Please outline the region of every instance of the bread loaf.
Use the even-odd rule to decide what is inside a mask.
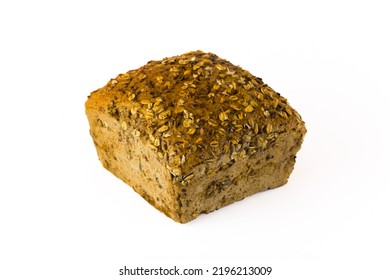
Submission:
[[[306,130],[305,125],[300,116],[288,103],[286,99],[258,78],[239,67],[210,53],[196,51],[158,61],[150,61],[144,66],[120,75],[110,81],[103,87],[91,93],[85,105],[91,134],[100,160],[103,166],[130,186],[152,205],[177,222],[184,223],[192,220],[202,213],[208,213],[259,192],[284,185],[293,169],[296,155],[301,146]]]

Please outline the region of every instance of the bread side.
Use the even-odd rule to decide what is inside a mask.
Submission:
[[[208,213],[235,202],[258,192],[263,191],[281,186],[287,183],[288,178],[293,169],[295,161],[295,155],[301,144],[300,136],[296,135],[295,137],[284,133],[268,148],[249,155],[241,155],[239,159],[234,160],[227,158],[222,159],[215,162],[209,162],[201,165],[193,170],[194,177],[190,182],[178,184],[178,188],[180,188],[180,200],[179,204],[182,205],[180,213],[180,218],[182,222],[186,222],[196,218],[199,214]]]
[[[116,119],[105,112],[102,112],[95,108],[90,107],[88,111],[88,118],[90,121],[90,132],[94,142],[100,161],[105,168],[129,185],[147,201],[168,216],[175,220],[179,219],[178,214],[178,205],[171,182],[171,175],[157,159],[154,150],[150,149],[150,146],[144,143],[138,135],[137,130],[130,128],[123,129],[124,127]]]
[[[92,137],[103,166],[130,185],[150,203],[173,219],[179,222],[187,222],[195,218],[201,213],[207,213],[260,191],[280,186],[286,183],[294,165],[295,155],[301,146],[306,130],[304,123],[297,112],[288,104],[287,100],[274,91],[259,78],[253,76],[248,72],[212,54],[197,51],[159,61],[153,61],[140,68],[121,75],[111,81],[104,87],[92,93],[86,103],[86,111],[90,124]]]

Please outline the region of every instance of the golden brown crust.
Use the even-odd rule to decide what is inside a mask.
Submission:
[[[85,105],[91,128],[91,133],[101,161],[107,169],[130,185],[151,204],[177,222],[187,222],[195,218],[201,213],[207,213],[246,197],[257,192],[280,186],[286,183],[295,163],[295,155],[300,148],[306,131],[305,125],[300,116],[279,93],[248,72],[213,54],[196,51],[158,61],[151,61],[144,66],[120,75],[109,81],[107,85],[91,94]]]

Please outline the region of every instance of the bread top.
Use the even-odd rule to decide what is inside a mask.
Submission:
[[[86,110],[93,108],[107,112],[118,120],[123,130],[131,130],[131,134],[146,141],[156,152],[159,159],[171,173],[172,177],[180,180],[189,175],[193,166],[228,155],[232,160],[251,155],[270,146],[280,132],[282,133],[300,125],[303,135],[305,131],[304,123],[299,115],[280,94],[276,92],[259,78],[221,58],[214,54],[195,51],[157,61],[151,61],[139,68],[120,75],[108,82],[106,86],[95,91],[90,95],[86,103]]]

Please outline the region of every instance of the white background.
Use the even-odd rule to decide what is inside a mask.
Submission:
[[[131,279],[117,274],[120,267],[146,267],[173,266],[210,268],[217,265],[271,265],[274,270],[269,279],[357,279],[364,276],[373,279],[389,279],[390,243],[389,215],[390,211],[389,152],[389,29],[390,23],[386,1],[69,1],[0,1],[0,121],[0,279]],[[84,111],[84,103],[90,92],[102,86],[116,75],[141,66],[147,62],[197,49],[215,53],[257,75],[288,99],[306,121],[308,132],[288,184],[281,188],[258,194],[184,225],[175,223],[153,208],[130,188],[103,168],[97,158]],[[203,276],[192,279],[214,279],[219,277]]]

